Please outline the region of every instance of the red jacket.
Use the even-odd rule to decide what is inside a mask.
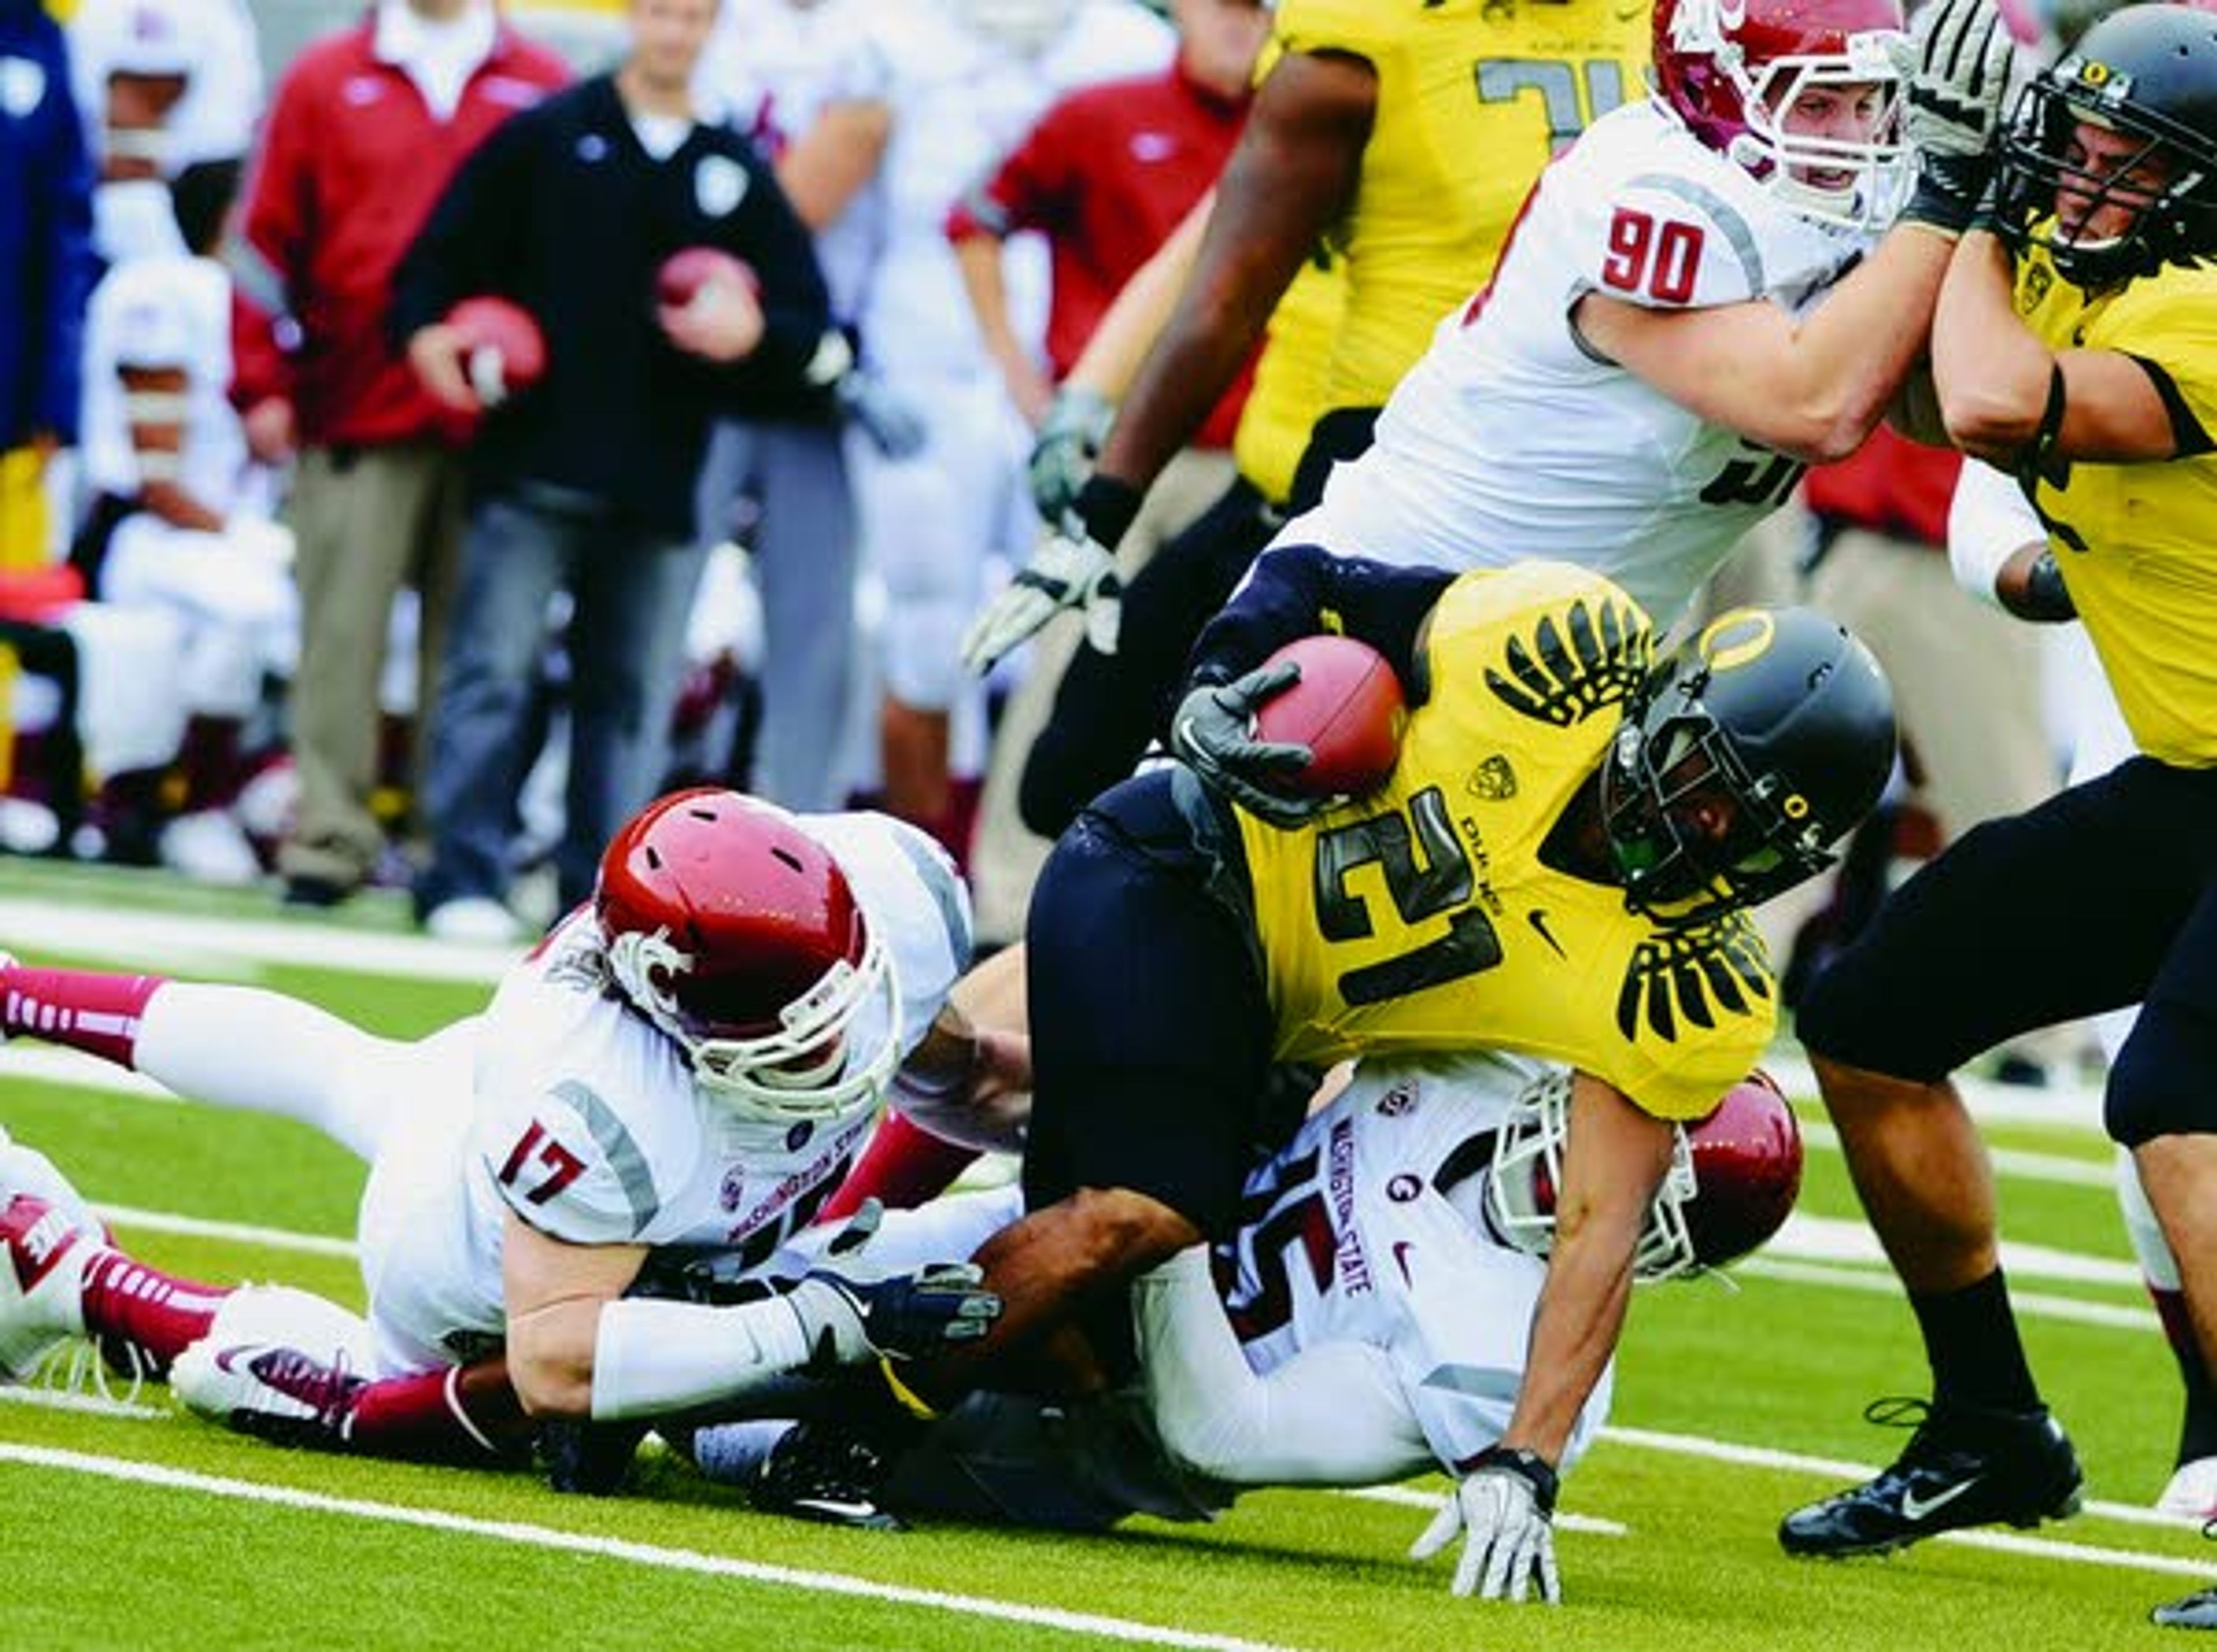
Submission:
[[[374,20],[312,45],[289,67],[276,90],[245,194],[240,243],[234,250],[233,401],[243,411],[274,395],[293,399],[300,441],[308,445],[380,444],[435,436],[459,440],[467,429],[429,399],[386,337],[393,270],[460,160],[506,118],[571,78],[562,59],[501,27],[488,59],[473,73],[451,119],[437,121],[405,71],[374,56]]]
[[[1836,525],[1855,527],[1945,549],[1949,509],[1964,456],[1956,450],[1919,444],[1881,424],[1850,459],[1809,471],[1805,485],[1810,509]]]
[[[1118,292],[1214,183],[1244,123],[1248,100],[1216,97],[1175,66],[1163,74],[1106,83],[1071,92],[1050,108],[991,178],[955,204],[945,219],[950,241],[981,233],[1004,236],[1023,229],[1043,232],[1050,244],[1053,291],[1045,346],[1053,378],[1065,378]],[[1198,448],[1227,449],[1251,379],[1251,360],[1195,438]]]

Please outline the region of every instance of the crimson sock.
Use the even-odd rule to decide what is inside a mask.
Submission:
[[[914,1208],[944,1191],[980,1155],[977,1150],[948,1143],[896,1113],[887,1112],[845,1179],[821,1209],[817,1221],[840,1221],[852,1216],[866,1198],[875,1197],[891,1209]]]
[[[118,1344],[136,1352],[145,1375],[164,1377],[176,1357],[206,1333],[230,1289],[176,1277],[150,1267],[118,1251],[105,1248],[88,1260],[81,1290],[81,1308],[86,1334],[98,1340],[112,1358]]]
[[[135,1050],[141,1019],[149,999],[168,980],[157,975],[124,975],[62,969],[40,969],[12,963],[0,967],[0,1035],[27,1034],[89,1053],[128,1068],[135,1067]]]
[[[376,1380],[363,1387],[351,1402],[343,1432],[349,1448],[359,1454],[415,1461],[469,1464],[513,1456],[528,1441],[523,1409],[502,1371],[447,1367],[411,1376]]]
[[[2217,1387],[2202,1357],[2183,1290],[2163,1289],[2150,1284],[2148,1289],[2179,1370],[2185,1399],[2177,1461],[2180,1463],[2217,1454]]]

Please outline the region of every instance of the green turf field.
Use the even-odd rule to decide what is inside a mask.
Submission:
[[[2092,1126],[2047,1117],[1994,1125],[2007,1237],[2045,1248],[2011,1263],[2034,1363],[2088,1467],[2090,1510],[2066,1525],[1935,1542],[1889,1561],[1820,1565],[1786,1560],[1771,1534],[1784,1509],[1889,1457],[1903,1439],[1860,1420],[1868,1400],[1922,1389],[1912,1321],[1863,1232],[1835,1148],[1814,1129],[1802,1226],[1741,1272],[1737,1291],[1708,1281],[1642,1290],[1624,1345],[1613,1431],[1565,1485],[1561,1610],[1479,1606],[1448,1595],[1448,1561],[1420,1568],[1402,1557],[1439,1482],[1362,1495],[1258,1494],[1211,1527],[1140,1522],[1093,1540],[946,1526],[894,1535],[831,1531],[752,1515],[670,1460],[650,1461],[639,1495],[605,1502],[558,1498],[528,1478],[375,1464],[280,1451],[173,1413],[158,1387],[127,1408],[0,1389],[0,1648],[51,1652],[82,1648],[594,1648],[982,1649],[1134,1644],[1436,1652],[1448,1648],[2024,1651],[2195,1645],[2144,1623],[2146,1608],[2217,1574],[2217,1551],[2188,1526],[2139,1514],[2169,1471],[2177,1384],[2133,1269],[2106,1180],[2109,1149]],[[217,1279],[278,1278],[361,1303],[348,1241],[361,1172],[347,1154],[298,1125],[173,1104],[101,1083],[21,1042],[0,1051],[0,1126],[47,1151],[107,1210],[126,1243],[160,1265]],[[280,913],[269,900],[0,859],[0,944],[43,962],[148,968],[284,987],[382,1031],[410,1036],[474,1006],[497,959],[416,943],[392,904],[364,903],[337,925]]]

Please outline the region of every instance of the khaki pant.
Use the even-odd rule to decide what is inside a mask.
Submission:
[[[995,733],[970,861],[977,937],[983,945],[1005,944],[1022,939],[1031,890],[1053,844],[1026,828],[1020,816],[1018,797],[1025,761],[1052,711],[1057,688],[1084,634],[1080,616],[1065,613],[1033,639],[1031,666],[1004,708]],[[1119,548],[1119,565],[1127,582],[1150,560],[1158,548],[1189,524],[1230,485],[1235,472],[1228,453],[1188,449],[1176,455],[1147,494],[1143,508]]]
[[[301,626],[300,659],[292,693],[292,743],[300,789],[298,820],[278,859],[287,877],[311,877],[351,888],[366,880],[384,845],[384,833],[368,805],[376,775],[380,730],[379,690],[393,599],[407,585],[419,592],[417,726],[410,777],[414,783],[459,566],[465,483],[460,455],[430,443],[411,443],[358,449],[309,449],[302,455],[287,510],[295,535]]]

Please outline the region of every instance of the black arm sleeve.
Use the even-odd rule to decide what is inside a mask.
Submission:
[[[2130,358],[2143,369],[2165,406],[2177,446],[2176,458],[2190,458],[2211,452],[2214,443],[2190,408],[2170,373],[2156,362],[2134,354]]]
[[[1259,665],[1270,653],[1296,638],[1335,628],[1378,649],[1393,667],[1411,706],[1422,700],[1422,683],[1417,659],[1417,640],[1421,625],[1455,575],[1445,570],[1389,565],[1363,559],[1336,557],[1316,546],[1295,545],[1272,548],[1261,555],[1225,607],[1201,631],[1188,665],[1188,687],[1229,681]]]
[[[519,232],[516,215],[531,195],[525,171],[537,122],[518,116],[503,124],[463,161],[445,188],[394,271],[386,335],[395,352],[404,356],[409,338],[418,330],[438,321],[463,297],[511,290]]]

